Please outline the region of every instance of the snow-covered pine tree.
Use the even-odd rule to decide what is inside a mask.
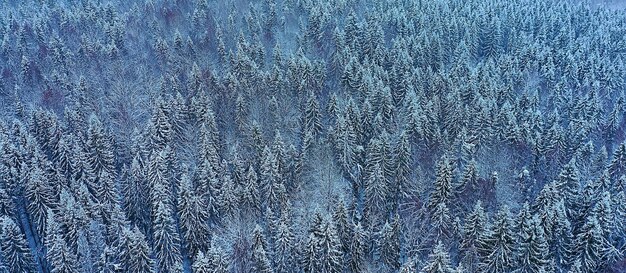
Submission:
[[[540,273],[548,271],[550,262],[549,257],[550,257],[549,246],[546,240],[543,228],[540,224],[539,216],[533,216],[528,222],[528,223],[522,226],[520,242],[519,241],[520,247],[515,272],[524,273]]]
[[[319,272],[320,264],[321,263],[318,259],[317,254],[320,251],[319,240],[313,233],[310,233],[304,242],[300,251],[300,268],[306,273]]]
[[[203,198],[194,190],[191,180],[185,172],[180,179],[178,204],[179,223],[182,231],[185,244],[189,256],[194,257],[200,251],[206,251],[207,247],[206,244],[210,238],[209,221],[210,216]]]
[[[575,206],[576,200],[578,196],[578,192],[577,192],[580,187],[580,175],[576,166],[576,162],[573,158],[569,163],[564,166],[559,174],[557,182],[557,190],[564,192],[566,204],[567,207],[573,209]]]
[[[387,180],[383,173],[382,167],[380,164],[376,163],[373,167],[372,171],[366,179],[365,192],[365,216],[370,226],[379,224],[378,221],[383,220],[388,212],[388,198],[389,192]]]
[[[420,272],[429,273],[457,273],[452,266],[450,256],[448,252],[444,247],[444,245],[440,242],[438,242],[431,253],[429,254],[428,261],[425,265]]]
[[[573,251],[572,256],[575,260],[580,262],[582,272],[593,272],[602,268],[607,248],[607,242],[603,235],[602,227],[595,215],[590,215],[586,220],[586,221],[577,235],[573,243]]]
[[[152,252],[144,235],[136,225],[132,230],[127,230],[129,237],[128,248],[125,256],[127,259],[123,264],[127,267],[125,267],[128,272],[135,273],[143,272],[148,273],[154,272],[154,264],[153,260],[151,256]]]
[[[475,203],[473,210],[468,214],[467,214],[464,222],[462,238],[459,247],[461,251],[461,260],[467,269],[471,271],[477,269],[479,259],[480,241],[486,235],[488,220],[483,207],[480,200]]]
[[[452,197],[453,191],[454,168],[447,156],[442,157],[437,165],[437,172],[433,190],[430,195],[428,203],[428,207],[431,209],[435,209],[439,204],[449,202],[451,197]]]
[[[46,231],[46,238],[45,242],[46,248],[46,259],[50,268],[50,273],[79,273],[76,254],[68,246],[62,236],[62,233],[59,225],[56,219],[57,215],[49,208],[46,213],[47,217],[46,224],[47,224]]]
[[[276,266],[276,273],[282,273],[293,272],[294,268],[295,257],[296,241],[295,237],[293,233],[293,228],[285,216],[287,212],[283,212],[283,214],[279,220],[274,237],[274,248],[273,259]]]
[[[262,229],[259,225],[256,225],[252,235],[252,251],[253,267],[255,272],[264,273],[273,273],[274,271],[267,252],[268,246],[265,236]]]
[[[80,203],[76,201],[72,194],[64,189],[62,189],[60,195],[58,210],[58,215],[57,219],[63,235],[62,236],[67,243],[71,251],[76,252],[78,245],[77,246],[79,232],[86,229],[88,220],[88,216]]]
[[[141,156],[138,152],[133,158],[129,169],[126,174],[125,180],[122,185],[122,191],[124,198],[123,207],[131,224],[141,227],[141,231],[148,232],[148,224],[150,220],[150,212],[148,188],[145,171],[141,163]]]
[[[259,190],[258,177],[256,172],[254,168],[251,164],[245,174],[244,183],[242,187],[242,191],[240,199],[241,200],[240,211],[244,212],[248,215],[259,215],[261,207]]]
[[[343,199],[338,198],[335,202],[334,210],[332,214],[332,219],[336,226],[337,234],[342,244],[342,250],[345,254],[349,251],[349,247],[352,236],[352,229],[350,223],[348,219],[348,213]]]
[[[23,273],[36,271],[35,266],[35,262],[27,241],[24,235],[14,220],[5,215],[0,218],[0,252],[5,269],[9,272]]]
[[[25,187],[25,195],[27,202],[28,200],[27,207],[28,213],[31,220],[41,241],[45,233],[46,226],[47,212],[50,209],[56,207],[56,198],[54,195],[54,191],[44,173],[38,165],[34,165],[27,175],[24,187]],[[23,169],[26,169],[25,164]]]
[[[87,137],[86,148],[88,155],[87,162],[89,162],[91,169],[95,175],[99,176],[102,171],[104,171],[109,174],[115,174],[115,168],[114,163],[115,160],[112,140],[99,118],[93,113],[89,118],[89,126],[87,132]]]
[[[316,95],[314,91],[309,91],[304,110],[303,120],[303,128],[304,132],[310,132],[314,137],[319,135],[322,130],[322,122],[320,108],[318,100]]]
[[[411,181],[412,177],[413,162],[411,145],[409,141],[409,136],[406,131],[402,131],[395,146],[394,155],[395,173],[394,171],[395,182],[393,187],[394,197],[394,204],[399,203],[405,197],[409,196],[412,185]]]
[[[154,111],[151,117],[149,125],[150,133],[150,140],[152,149],[159,150],[163,149],[170,144],[173,134],[172,121],[171,123],[169,115],[170,110],[163,98],[159,96],[155,102]]]
[[[337,273],[342,272],[344,266],[343,262],[344,262],[341,242],[336,230],[335,223],[331,220],[333,219],[329,217],[323,225],[321,236],[317,239],[320,246],[320,253],[318,258],[321,263],[320,272],[333,273]]]
[[[478,250],[480,259],[479,267],[482,272],[504,272],[510,270],[514,263],[515,256],[517,253],[517,247],[512,228],[512,220],[508,206],[504,205],[499,210],[494,220],[493,227],[484,234],[479,240]]]
[[[613,153],[613,155],[611,161],[608,166],[608,171],[612,178],[617,178],[625,174],[626,168],[626,143],[621,143],[616,149]]]
[[[379,255],[379,259],[386,269],[387,268],[393,271],[397,270],[400,266],[401,251],[400,246],[400,230],[398,219],[397,219],[392,223],[386,222],[378,233],[377,236],[377,250]]]
[[[159,272],[176,273],[181,273],[183,269],[182,266],[182,259],[180,249],[180,239],[173,214],[172,207],[163,200],[156,200],[154,207],[153,234],[154,242],[154,249],[157,267]]]
[[[453,233],[453,225],[450,212],[446,204],[442,202],[437,205],[433,210],[430,215],[430,222],[431,226],[430,235],[432,238],[432,240],[438,241],[442,241],[446,242],[452,237]]]

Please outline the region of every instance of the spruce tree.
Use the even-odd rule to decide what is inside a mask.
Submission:
[[[578,193],[577,192],[580,187],[580,175],[576,166],[576,162],[573,160],[564,166],[560,173],[558,177],[557,188],[559,191],[563,191],[565,196],[566,206],[573,209],[575,205]]]
[[[369,251],[368,248],[368,237],[365,230],[363,228],[360,223],[356,223],[353,228],[353,236],[350,243],[350,260],[349,265],[352,272],[360,272],[364,271],[367,265],[366,263],[368,256]]]
[[[263,231],[259,225],[256,225],[252,235],[252,257],[253,267],[255,272],[264,273],[273,273],[274,271],[267,252],[268,247],[267,242],[264,234],[263,236]]]
[[[603,260],[607,244],[606,240],[603,236],[603,233],[601,225],[595,215],[590,215],[577,235],[573,243],[573,257],[580,262],[582,271],[585,272],[593,272],[598,270],[603,264]]]
[[[324,228],[320,237],[318,240],[320,246],[320,250],[319,261],[321,261],[321,265],[320,272],[333,273],[338,273],[342,272],[344,266],[343,261],[343,255],[341,242],[337,234],[336,228],[334,222],[331,220],[327,220],[328,222],[324,224]]]
[[[434,209],[440,204],[449,202],[452,196],[453,192],[453,172],[454,170],[452,165],[448,158],[445,155],[438,163],[437,168],[437,172],[433,191],[432,191],[429,199],[428,206],[430,209]]]
[[[303,118],[304,118],[303,124],[304,132],[310,132],[313,136],[317,136],[322,130],[321,116],[319,103],[317,98],[314,92],[310,91],[308,93],[308,97],[306,101]]]
[[[411,188],[411,172],[413,166],[412,153],[411,145],[410,145],[408,133],[404,130],[400,135],[400,137],[396,145],[394,154],[396,159],[394,160],[395,166],[395,171],[394,175],[395,179],[395,186],[393,192],[395,193],[394,197],[395,201],[394,203],[398,203],[403,198],[409,196]]]
[[[391,224],[387,222],[382,226],[381,230],[377,233],[378,240],[377,242],[380,261],[387,268],[394,271],[400,267],[400,244],[399,223],[396,221]]]
[[[111,138],[106,131],[103,124],[95,114],[92,114],[89,119],[89,127],[87,133],[86,149],[88,153],[88,160],[91,169],[95,175],[99,175],[101,172],[105,172],[109,174],[114,174],[115,172],[114,166],[115,160]]]
[[[214,244],[212,244],[208,251],[206,255],[201,251],[196,254],[194,261],[192,265],[192,269],[194,273],[225,273],[229,272],[229,267],[226,255],[225,254],[222,249]]]
[[[196,193],[189,177],[184,173],[180,179],[178,206],[179,220],[183,234],[183,237],[190,257],[194,257],[198,251],[206,251],[206,243],[209,239],[210,235],[209,224],[209,214],[206,209],[207,207],[202,197]]]
[[[373,170],[367,178],[365,188],[365,207],[366,215],[371,224],[375,224],[380,218],[384,217],[388,210],[388,198],[389,190],[387,180],[383,173],[382,166],[377,163],[373,166]]]
[[[506,205],[501,207],[494,220],[493,228],[487,231],[479,240],[479,245],[478,249],[480,260],[479,267],[482,272],[504,272],[510,270],[514,263],[515,256],[517,252],[516,246],[517,247],[512,228],[512,219],[508,208]]]
[[[23,273],[35,271],[35,266],[34,259],[26,239],[13,219],[5,215],[0,218],[0,249],[2,256],[2,261],[6,267],[7,272]]]
[[[624,174],[625,174],[626,168],[626,143],[621,143],[614,152],[613,155],[612,159],[608,166],[608,170],[611,176],[611,177],[616,178]]]
[[[129,230],[130,234],[130,239],[128,253],[127,257],[129,258],[127,262],[127,268],[128,272],[135,273],[144,272],[149,273],[153,272],[153,261],[151,257],[151,250],[149,246],[143,233],[136,227],[134,227],[133,230]]]
[[[536,273],[547,272],[550,261],[549,258],[549,246],[546,240],[543,228],[539,223],[539,218],[536,216],[531,218],[530,222],[522,227],[521,234],[519,256],[515,272]]]
[[[480,245],[480,241],[486,234],[488,228],[487,223],[488,220],[480,201],[477,201],[473,209],[466,217],[464,222],[462,238],[459,247],[461,251],[461,258],[463,262],[469,270],[474,270],[478,264]]]
[[[78,273],[79,271],[77,262],[77,258],[74,252],[70,249],[65,241],[62,237],[61,231],[56,219],[57,217],[51,209],[47,211],[46,243],[46,259],[51,269],[50,273]]]
[[[180,239],[175,223],[171,206],[169,206],[162,200],[157,200],[155,206],[153,226],[154,249],[157,267],[159,272],[177,273],[182,272],[182,259],[180,251]]]
[[[27,202],[28,200],[27,207],[28,213],[38,235],[43,237],[46,227],[47,211],[56,206],[54,191],[51,184],[49,182],[44,173],[36,164],[28,174],[25,186],[25,195]]]
[[[451,261],[447,250],[445,250],[443,244],[439,241],[434,248],[431,254],[429,254],[428,261],[424,267],[422,268],[421,272],[428,273],[456,273],[451,264]]]
[[[317,253],[320,251],[319,240],[313,233],[310,233],[303,243],[302,248],[300,252],[300,268],[306,273],[319,272],[321,265],[320,266],[321,261],[318,260]]]
[[[291,226],[287,221],[285,217],[281,217],[277,227],[277,229],[274,240],[274,262],[276,266],[276,273],[283,273],[292,272],[294,269],[295,255],[294,257],[295,243],[295,237]]]

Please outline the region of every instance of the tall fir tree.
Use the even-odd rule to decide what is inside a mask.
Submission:
[[[190,257],[194,257],[199,251],[206,251],[207,247],[206,244],[210,238],[209,221],[210,216],[203,198],[194,190],[191,180],[187,174],[183,174],[180,180],[178,204],[178,210],[179,220],[186,248]]]
[[[27,241],[24,235],[20,230],[17,224],[9,217],[5,215],[0,218],[0,252],[2,255],[2,260],[8,272],[24,273],[36,271],[35,266],[35,262]]]
[[[514,263],[515,256],[517,255],[517,247],[512,228],[512,221],[509,209],[505,204],[504,206],[500,208],[494,220],[493,227],[486,232],[479,240],[479,246],[478,250],[480,259],[479,267],[481,272],[504,272],[510,270]]]
[[[56,219],[57,217],[53,211],[50,208],[47,212],[46,243],[46,259],[51,269],[50,270],[51,273],[78,273],[77,260],[75,253],[71,251],[64,239],[63,239],[61,231]]]
[[[425,266],[422,268],[421,272],[428,273],[457,273],[454,269],[451,264],[451,260],[447,250],[445,250],[443,244],[439,241],[434,248],[431,254],[429,254],[429,259]]]
[[[155,252],[157,268],[159,272],[176,273],[182,272],[182,258],[180,250],[180,238],[173,214],[172,207],[167,205],[163,200],[159,200],[155,205],[155,212],[153,224],[154,252]]]

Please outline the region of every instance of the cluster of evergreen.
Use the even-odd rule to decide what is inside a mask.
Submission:
[[[3,0],[0,5],[0,272],[8,272],[259,273],[423,272],[427,273],[498,272],[540,273],[583,272],[624,272],[626,268],[626,149],[625,139],[626,13],[584,1],[532,0],[266,0],[262,1],[176,0],[116,1],[80,0]]]

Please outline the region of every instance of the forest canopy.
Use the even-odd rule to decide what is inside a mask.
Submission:
[[[128,1],[80,0],[1,0],[0,5],[0,272],[262,273],[348,273],[352,272],[503,273],[626,272],[626,85],[626,12],[620,5],[558,0],[260,0],[150,0]]]

